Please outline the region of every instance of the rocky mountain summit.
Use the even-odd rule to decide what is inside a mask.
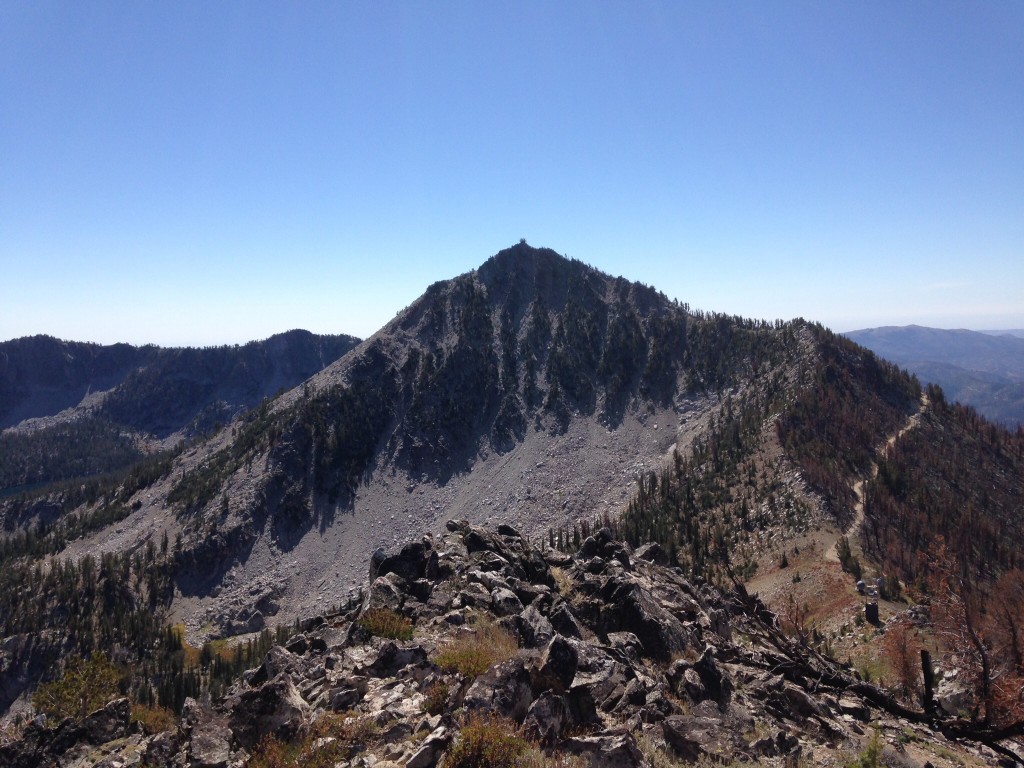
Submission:
[[[323,601],[337,600],[360,580],[363,555],[379,546],[393,547],[424,531],[439,531],[450,516],[481,523],[507,521],[532,535],[596,512],[615,514],[627,503],[635,477],[660,468],[672,450],[697,438],[720,403],[719,389],[750,365],[750,339],[778,335],[768,324],[694,314],[647,286],[610,276],[553,252],[521,243],[497,254],[472,272],[435,284],[380,331],[290,391],[239,418],[211,437],[188,446],[148,485],[126,498],[118,527],[106,526],[73,542],[66,554],[76,557],[107,551],[132,551],[154,537],[181,538],[173,613],[193,638],[260,629],[262,621],[289,621]],[[32,508],[10,512],[10,517],[31,518]],[[49,503],[70,508],[66,498]],[[762,368],[780,364],[763,358]]]
[[[847,764],[911,766],[994,765],[1013,761],[1002,734],[946,714],[902,704],[846,667],[814,652],[800,635],[783,633],[779,618],[738,583],[728,592],[688,580],[656,544],[633,549],[603,528],[584,540],[575,555],[532,547],[517,530],[503,525],[494,530],[451,520],[444,535],[417,540],[390,554],[380,550],[372,555],[367,585],[342,608],[301,622],[298,631],[220,695],[187,702],[176,726],[155,733],[130,720],[128,699],[116,700],[80,721],[32,722],[17,740],[0,747],[0,767],[13,768],[153,765],[210,768],[304,765],[365,768],[548,765],[626,768],[684,764],[843,765]]]

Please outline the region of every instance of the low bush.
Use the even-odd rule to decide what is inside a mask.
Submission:
[[[513,657],[518,649],[518,642],[510,634],[490,621],[482,620],[474,629],[472,633],[464,635],[451,641],[442,647],[438,653],[435,662],[441,669],[450,672],[457,672],[468,677],[476,677],[494,665]]]
[[[143,705],[134,702],[131,707],[131,720],[140,724],[146,734],[150,735],[175,729],[177,725],[177,719],[173,711],[165,707]]]
[[[390,639],[405,640],[411,639],[413,635],[413,625],[411,620],[387,608],[370,609],[358,620],[358,624],[373,635]]]
[[[265,737],[257,746],[248,764],[248,768],[330,768],[349,759],[353,752],[370,746],[377,740],[379,733],[375,724],[371,719],[357,717],[350,713],[327,713],[317,720],[302,736],[291,742],[284,742],[272,736]]]
[[[518,768],[522,757],[530,747],[530,743],[524,738],[519,728],[514,721],[497,717],[488,719],[474,713],[464,725],[448,749],[445,764],[448,768]]]
[[[40,685],[31,699],[36,710],[58,720],[65,717],[82,718],[121,695],[119,689],[121,674],[103,653],[95,653],[88,660],[75,656],[70,657],[60,678],[54,681]]]
[[[448,685],[443,682],[436,682],[427,690],[423,706],[423,710],[428,714],[435,715],[443,713],[445,708],[450,690]]]
[[[843,763],[843,768],[880,768],[884,765],[883,760],[883,747],[877,729],[862,750],[855,757]]]

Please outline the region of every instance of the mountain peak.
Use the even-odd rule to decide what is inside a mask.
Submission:
[[[486,272],[490,269],[505,271],[512,268],[521,268],[533,270],[541,266],[554,269],[561,265],[572,263],[570,259],[549,248],[531,246],[524,239],[507,248],[503,249],[490,258],[479,268],[479,272]]]

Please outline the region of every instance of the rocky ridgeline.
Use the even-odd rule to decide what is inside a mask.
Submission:
[[[304,742],[311,754],[330,749],[334,766],[431,768],[443,762],[474,712],[518,730],[555,764],[615,768],[682,762],[747,760],[776,765],[836,764],[860,751],[875,732],[888,765],[924,765],[930,744],[995,765],[995,757],[982,746],[955,745],[878,689],[779,631],[777,618],[739,586],[729,594],[687,581],[680,569],[666,567],[657,544],[633,550],[603,530],[584,541],[577,555],[537,550],[508,525],[492,530],[450,521],[446,535],[411,543],[392,556],[378,550],[371,559],[369,587],[342,612],[308,620],[286,646],[273,648],[258,668],[247,671],[221,700],[202,703],[189,699],[176,730],[150,734],[130,722],[128,700],[118,700],[78,723],[67,720],[53,728],[37,720],[15,742],[0,748],[0,767],[160,765],[216,768],[265,762],[268,745]],[[443,660],[445,651],[484,633],[513,637],[507,657],[478,674],[464,673]],[[387,639],[370,633],[366,616],[401,616],[413,623],[410,640]],[[337,723],[335,732],[317,725]]]

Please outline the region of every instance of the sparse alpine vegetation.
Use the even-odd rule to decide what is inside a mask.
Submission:
[[[299,633],[269,648],[223,690],[185,700],[179,727],[155,733],[132,731],[126,699],[80,706],[72,683],[82,668],[69,664],[68,683],[43,689],[39,697],[70,700],[77,725],[30,724],[0,749],[0,765],[50,764],[89,752],[111,763],[139,756],[146,765],[233,763],[251,768],[394,764],[417,766],[449,766],[597,768],[611,761],[624,768],[682,765],[785,765],[827,756],[851,765],[879,765],[887,751],[904,747],[912,733],[914,754],[995,766],[999,759],[1013,758],[1024,719],[997,726],[962,716],[936,716],[912,702],[905,702],[780,629],[780,619],[739,585],[725,592],[685,577],[679,569],[656,564],[660,553],[650,548],[634,550],[602,528],[582,542],[577,554],[538,553],[523,537],[452,521],[445,536],[420,541],[381,562],[372,588],[350,605],[303,622]],[[451,640],[451,629],[471,622],[477,639],[495,641],[501,632],[516,636],[504,652],[471,667],[444,658],[462,640]],[[386,610],[416,623],[417,633],[406,641],[352,632],[364,618],[396,600],[400,607]],[[576,594],[571,604],[552,589],[551,567],[561,568]],[[97,655],[98,682],[90,689],[117,697],[106,662]],[[409,583],[397,574],[429,571],[430,575]]]

